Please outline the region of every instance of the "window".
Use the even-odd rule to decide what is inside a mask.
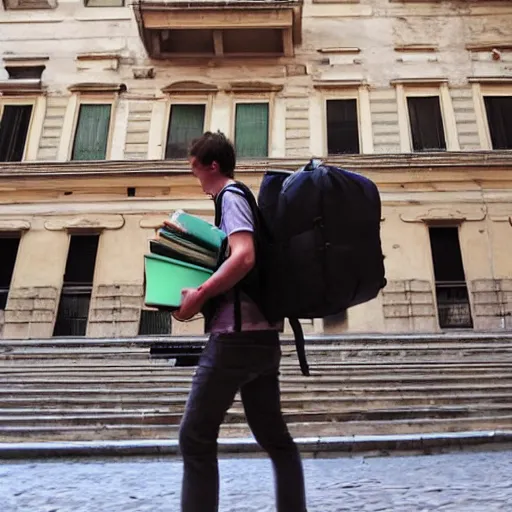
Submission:
[[[58,5],[56,0],[4,0],[4,5],[7,10],[13,10],[17,9],[21,10],[38,9],[45,9],[54,8]]]
[[[512,149],[512,96],[485,96],[484,99],[492,145],[493,149]]]
[[[188,149],[192,141],[202,135],[204,128],[206,105],[202,104],[176,104],[171,106],[169,125],[165,156],[166,159],[175,158],[186,158],[188,154]]]
[[[171,316],[169,312],[162,311],[142,310],[139,327],[139,335],[166,335],[171,334]]]
[[[268,156],[269,126],[269,103],[239,103],[236,105],[235,124],[235,144],[238,158],[255,158]]]
[[[16,234],[17,235],[8,235],[0,236],[0,310],[4,310],[6,306],[11,282],[18,251],[20,236]]]
[[[72,160],[104,160],[106,156],[111,113],[111,104],[82,104],[80,107],[77,126],[73,148]]]
[[[334,99],[326,101],[327,123],[327,142],[329,155],[344,154],[356,154],[360,152],[359,145],[358,120],[357,113],[357,99],[346,99],[340,100]]]
[[[99,235],[73,235],[70,240],[70,244],[65,271],[64,280],[54,332],[54,336],[84,336],[86,332],[97,251]]]
[[[33,107],[30,105],[4,105],[2,116],[0,123],[0,161],[6,162],[19,161],[23,159]]]
[[[413,147],[414,151],[445,150],[446,146],[439,96],[429,96],[427,97],[408,97],[407,102],[409,114]]]
[[[433,262],[439,322],[441,328],[470,328],[473,326],[468,293],[464,271],[457,227],[431,227],[429,231]]]
[[[87,7],[124,7],[126,1],[122,0],[84,0],[86,8]]]

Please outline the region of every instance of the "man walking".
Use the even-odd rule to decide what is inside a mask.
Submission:
[[[204,192],[216,199],[222,191],[220,228],[228,235],[229,254],[224,263],[200,288],[183,290],[181,309],[174,315],[177,320],[188,320],[201,311],[205,313],[206,329],[210,336],[193,379],[192,387],[180,428],[179,444],[184,463],[181,512],[218,512],[219,482],[217,452],[217,440],[220,426],[239,389],[247,420],[258,443],[270,456],[274,470],[277,512],[307,512],[302,464],[299,452],[289,432],[281,412],[278,374],[281,354],[278,334],[281,325],[268,323],[258,306],[244,291],[244,285],[254,276],[258,263],[255,241],[255,222],[250,205],[244,196],[229,189],[233,185],[236,160],[233,144],[221,133],[207,132],[192,144],[189,158],[193,174],[199,181]]]

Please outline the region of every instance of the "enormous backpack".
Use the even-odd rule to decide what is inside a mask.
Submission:
[[[235,323],[240,327],[239,291],[243,290],[256,302],[269,321],[277,321],[288,317],[294,333],[302,374],[309,375],[304,346],[304,335],[298,319],[320,318],[340,313],[351,307],[374,299],[386,283],[380,236],[381,204],[379,192],[375,184],[364,176],[316,161],[312,161],[298,172],[268,171],[263,178],[257,202],[248,187],[238,182],[225,188],[216,199],[216,225],[220,224],[222,213],[222,197],[224,193],[233,192],[244,196],[251,206],[255,222],[256,268],[235,288]]]

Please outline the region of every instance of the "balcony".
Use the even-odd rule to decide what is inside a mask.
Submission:
[[[198,0],[164,2],[156,0],[140,0],[134,6],[139,32],[150,57],[157,59],[196,58],[207,58],[290,57],[294,55],[294,46],[301,44],[302,28],[302,0],[242,0],[238,1]]]

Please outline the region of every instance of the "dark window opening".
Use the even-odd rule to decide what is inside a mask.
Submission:
[[[332,155],[339,154],[356,154],[360,152],[358,123],[357,112],[357,99],[349,99],[347,100],[327,100],[327,136],[328,154]]]
[[[468,291],[464,271],[457,227],[431,227],[429,231],[434,270],[435,284],[439,321],[441,328],[469,328],[473,327]]]
[[[171,316],[169,312],[148,310],[142,310],[139,327],[139,335],[143,336],[148,335],[171,335]]]
[[[128,187],[127,190],[127,196],[130,197],[134,197],[136,194],[136,188],[134,187]]]
[[[493,149],[512,149],[512,96],[486,96],[484,98],[486,109],[489,128]]]
[[[11,282],[18,252],[20,238],[19,235],[10,235],[8,236],[0,236],[0,310],[5,310],[6,306]]]
[[[172,30],[163,30],[159,32],[160,40],[160,48],[162,53],[187,54],[191,54],[214,55],[214,43],[213,30],[209,29],[176,29]]]
[[[446,145],[442,118],[439,97],[434,96],[430,97],[407,97],[413,147],[414,151],[442,150],[446,150]]]
[[[45,68],[44,64],[37,66],[4,66],[9,75],[9,79],[41,79],[42,74]]]
[[[201,136],[204,128],[205,112],[206,106],[203,104],[177,104],[171,106],[171,110],[169,123],[165,159],[182,158],[187,158],[189,147],[193,140]]]
[[[99,239],[99,235],[71,235],[64,280],[54,332],[54,336],[85,336],[87,327],[95,266]]]
[[[0,123],[0,161],[6,162],[21,161],[23,158],[32,112],[32,105],[6,105],[3,110],[3,114]]]

